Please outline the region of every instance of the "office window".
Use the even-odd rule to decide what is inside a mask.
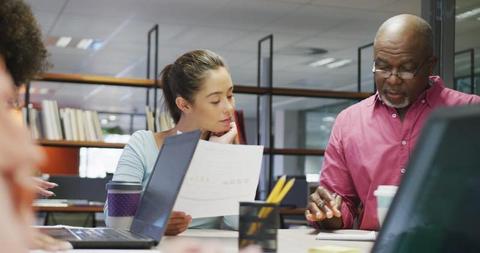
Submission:
[[[331,129],[333,123],[337,114],[342,110],[356,102],[356,100],[344,99],[314,98],[299,97],[279,96],[274,96],[272,105],[273,117],[274,148],[302,148],[321,149],[325,148]]]
[[[323,161],[323,156],[316,156],[294,155],[274,155],[273,172],[273,177],[276,178],[282,175],[305,175],[308,182],[314,183],[318,183],[319,179],[319,174]]]
[[[330,103],[313,109],[308,110],[304,112],[305,116],[305,148],[320,148],[325,149],[327,145],[333,125],[337,115],[343,110],[353,104],[357,102],[356,100],[334,100]]]
[[[478,1],[464,0],[456,0],[455,5],[455,13],[456,17],[455,22],[455,67],[454,80],[457,90],[467,93],[472,93],[472,87],[473,89],[473,93],[480,94],[480,36],[478,36],[480,29],[480,24],[479,20],[480,16],[476,13],[479,7]]]

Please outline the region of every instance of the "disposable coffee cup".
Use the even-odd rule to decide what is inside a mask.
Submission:
[[[398,188],[398,186],[392,185],[379,185],[375,191],[374,194],[376,196],[377,202],[377,215],[380,226],[382,225],[389,208]]]
[[[108,227],[124,230],[129,230],[137,209],[142,191],[142,184],[133,182],[111,181],[106,185],[107,191],[107,197],[108,205],[107,216],[105,222]]]

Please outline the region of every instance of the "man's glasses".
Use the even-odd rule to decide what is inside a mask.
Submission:
[[[394,72],[390,70],[378,69],[375,65],[375,61],[373,64],[372,71],[375,75],[376,72],[380,77],[387,79],[392,75],[396,75],[398,77],[403,80],[409,80],[414,78],[422,68],[424,65],[430,58],[426,58],[419,66],[415,71],[400,71]]]

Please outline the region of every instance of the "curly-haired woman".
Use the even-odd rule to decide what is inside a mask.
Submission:
[[[43,157],[42,153],[33,145],[27,131],[15,118],[12,113],[12,101],[15,101],[16,95],[15,89],[32,78],[37,72],[45,69],[47,52],[42,43],[40,31],[29,7],[24,2],[17,0],[0,0],[0,210],[2,210],[0,217],[0,243],[2,252],[27,252],[29,248],[40,248],[50,250],[56,250],[70,248],[69,244],[62,242],[41,234],[31,227],[33,220],[32,200],[39,189],[35,189],[38,185],[31,175],[32,169],[39,164]]]

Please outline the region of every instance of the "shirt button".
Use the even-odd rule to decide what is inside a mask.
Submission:
[[[426,102],[425,99],[422,99],[421,102],[422,104]]]
[[[403,140],[401,142],[402,145],[406,145],[407,143],[407,141]]]
[[[397,114],[393,113],[392,116],[394,118],[398,117],[397,116]]]
[[[399,171],[403,174],[407,171],[405,170],[407,169],[403,168]]]

